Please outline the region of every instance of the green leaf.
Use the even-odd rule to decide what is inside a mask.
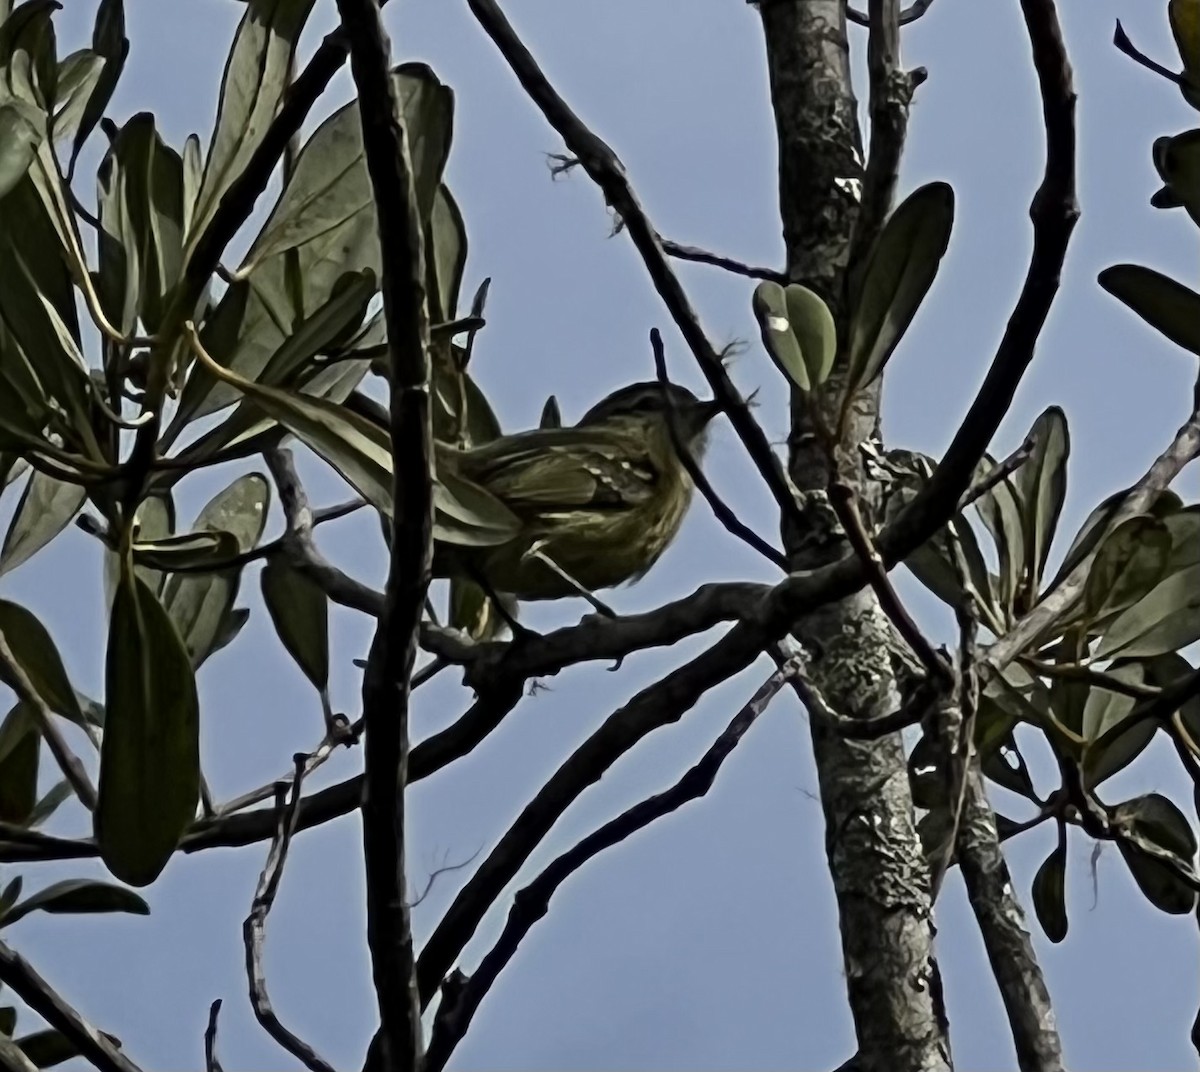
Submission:
[[[1089,743],[1084,749],[1083,768],[1087,785],[1092,788],[1123,769],[1146,748],[1157,730],[1157,723],[1150,719],[1140,719],[1132,723],[1102,750],[1089,746],[1109,730],[1125,721],[1137,702],[1134,698],[1107,690],[1097,685],[1089,693],[1083,710],[1081,734]],[[1143,684],[1146,669],[1139,663],[1130,663],[1111,668],[1109,674],[1121,681],[1133,684]]]
[[[1060,841],[1038,869],[1032,884],[1032,897],[1035,913],[1048,939],[1053,943],[1059,943],[1067,936],[1068,922],[1065,897],[1065,873],[1067,856],[1065,839]]]
[[[17,1014],[16,1009],[10,1006],[0,1007],[0,1034],[11,1036],[14,1030],[17,1019]]]
[[[109,883],[92,880],[64,880],[52,884],[32,895],[12,908],[3,921],[6,926],[36,910],[52,914],[88,914],[117,912],[148,915],[150,910],[145,901],[131,890]]]
[[[1180,649],[1200,638],[1200,564],[1182,570],[1165,578],[1145,596],[1118,616],[1103,634],[1095,654],[1097,660],[1116,657],[1133,658],[1153,656]]]
[[[83,119],[86,107],[99,82],[105,67],[106,60],[91,49],[80,49],[67,57],[59,64],[58,83],[58,97],[52,124],[53,137],[56,143],[60,143],[65,139],[73,139],[77,132]]]
[[[243,171],[250,157],[256,151],[276,114],[285,92],[298,38],[313,5],[313,0],[249,0],[226,63],[215,125],[188,238],[188,255],[208,226],[225,192]]]
[[[125,35],[124,0],[101,0],[97,10],[92,39],[92,48],[104,61],[104,66],[82,109],[82,114],[74,135],[68,174],[73,174],[79,152],[105,111],[122,73],[129,50],[129,42]]]
[[[991,536],[997,552],[998,569],[996,599],[1008,622],[1015,619],[1017,599],[1025,569],[1024,509],[1013,477],[1007,476],[975,501],[976,511]],[[985,454],[986,469],[991,469],[997,462]]]
[[[1152,269],[1132,264],[1121,264],[1106,269],[1097,277],[1100,285],[1169,340],[1195,354],[1200,355],[1200,294]]]
[[[61,779],[38,801],[25,824],[30,829],[38,827],[52,815],[61,804],[65,802],[73,796],[73,790],[66,779]]]
[[[365,216],[374,230],[373,197],[363,155],[362,136],[357,103],[352,103],[335,112],[314,133],[299,153],[291,178],[245,260],[244,270],[273,256],[304,245],[318,237],[334,231],[359,216]],[[405,64],[395,69],[392,76],[404,113],[413,167],[418,210],[422,219],[430,218],[449,148],[452,128],[453,94],[424,64]]]
[[[0,922],[19,897],[23,886],[23,877],[18,875],[9,882],[0,892]]]
[[[1030,457],[1017,471],[1014,477],[1017,490],[1023,502],[1023,513],[1026,567],[1028,571],[1028,591],[1031,597],[1037,593],[1065,498],[1067,482],[1066,465],[1070,449],[1067,421],[1063,412],[1059,407],[1049,407],[1036,420],[1030,431],[1034,444]]]
[[[467,235],[461,211],[446,185],[439,184],[433,199],[427,237],[429,287],[427,298],[431,318],[436,322],[449,322],[455,319],[468,250]]]
[[[890,216],[868,257],[857,302],[851,316],[848,366],[851,389],[862,389],[877,377],[907,329],[933,282],[949,242],[954,216],[954,196],[952,188],[944,182],[934,182],[916,189]]]
[[[1195,504],[1186,508],[1181,509],[1165,517],[1163,522],[1171,538],[1171,549],[1167,560],[1166,573],[1172,573],[1200,563],[1200,504]]]
[[[1195,87],[1200,88],[1200,0],[1169,0],[1168,11],[1171,28],[1182,62],[1184,75]]]
[[[250,608],[232,608],[225,617],[211,649],[210,655],[215,653],[232,643],[240,633],[250,618]]]
[[[80,1055],[79,1050],[75,1043],[53,1028],[27,1034],[16,1040],[16,1044],[30,1061],[40,1069],[53,1067]],[[121,1043],[119,1038],[106,1032],[100,1032],[111,1044],[119,1048]]]
[[[46,629],[33,613],[16,603],[0,599],[0,629],[16,661],[24,670],[36,692],[53,712],[80,725],[85,721],[77,696],[71,685],[56,646]],[[11,685],[4,670],[0,667],[0,679]]]
[[[229,628],[228,622],[240,583],[241,567],[209,573],[172,574],[163,585],[162,600],[184,643],[194,666],[198,668],[216,649],[217,641]],[[236,541],[238,552],[246,552],[256,547],[265,527],[270,498],[269,484],[261,473],[250,473],[239,478],[217,495],[202,509],[193,526],[193,532],[219,532],[232,534]]]
[[[765,280],[756,287],[752,304],[760,326],[764,347],[782,373],[804,392],[823,383],[832,367],[837,349],[836,327],[830,309],[817,294],[805,287],[795,284],[784,286]]]
[[[1137,602],[1161,581],[1166,572],[1172,545],[1172,536],[1165,523],[1151,516],[1142,515],[1125,521],[1109,534],[1100,545],[1087,577],[1083,599],[1083,612],[1087,621],[1093,622],[1123,610]]]
[[[181,156],[182,172],[182,198],[184,233],[186,238],[191,232],[192,219],[203,178],[203,157],[199,137],[193,133],[186,138]]]
[[[1185,867],[1190,867],[1195,857],[1197,845],[1195,836],[1185,816],[1167,797],[1152,793],[1124,802],[1111,810],[1112,821],[1139,837],[1171,854]],[[1125,838],[1118,838],[1117,845],[1137,884],[1148,900],[1162,911],[1172,914],[1187,914],[1195,907],[1196,895],[1168,864],[1145,853]]]
[[[1164,689],[1176,684],[1180,679],[1190,676],[1195,670],[1191,663],[1176,652],[1170,652],[1150,659],[1145,663],[1146,683]],[[1194,696],[1183,704],[1178,711],[1187,730],[1194,740],[1200,736],[1200,696]]]
[[[26,486],[6,534],[0,556],[0,576],[28,560],[66,528],[82,506],[87,493],[83,487],[63,482],[39,472],[34,472]]]
[[[37,801],[37,783],[41,740],[34,721],[24,703],[19,703],[13,707],[0,725],[0,821],[21,825],[26,822]]]
[[[27,174],[45,134],[42,127],[31,119],[26,110],[31,107],[18,99],[0,102],[0,198],[4,197]]]
[[[162,571],[199,571],[207,569],[218,569],[227,564],[239,554],[238,540],[231,533],[208,531],[169,536],[157,540],[133,542],[131,549],[135,563]]]
[[[544,405],[539,422],[539,428],[546,429],[556,429],[562,427],[562,419],[557,397],[551,394]]]
[[[138,542],[153,543],[172,536],[175,526],[175,507],[169,493],[154,493],[143,500],[135,512],[135,537]],[[120,573],[120,556],[106,546],[105,553],[105,585],[106,607],[110,607]],[[157,594],[162,584],[162,572],[135,560],[135,570],[144,583]]]
[[[1194,223],[1200,225],[1200,129],[1193,129],[1176,136],[1160,137],[1153,143],[1152,156],[1157,170],[1170,192],[1183,206]]]
[[[324,698],[327,692],[329,675],[328,598],[323,590],[306,575],[293,568],[281,553],[269,557],[260,578],[265,603],[280,640],[306,676]]]
[[[106,724],[102,741],[98,801],[94,816],[95,834],[101,857],[113,875],[132,886],[145,886],[157,879],[195,815],[199,794],[199,713],[195,679],[189,655],[173,621],[151,590],[128,569],[122,574],[113,603],[106,660]]]

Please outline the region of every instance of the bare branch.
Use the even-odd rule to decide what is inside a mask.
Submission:
[[[216,1054],[216,1048],[218,1025],[218,1018],[222,1003],[221,999],[215,999],[210,1006],[208,1020],[204,1036],[205,1062],[205,1072],[225,1072]]]
[[[721,356],[706,335],[697,314],[675,274],[658,235],[639,202],[622,165],[613,150],[581,121],[549,82],[494,0],[467,0],[472,11],[516,75],[519,82],[618,215],[641,256],[654,285],[736,431],[785,516],[798,515],[794,491],[780,459],[774,452],[765,433],[747,410],[722,361]]]
[[[86,1060],[99,1072],[141,1072],[138,1066],[126,1057],[112,1039],[92,1026],[49,985],[24,958],[5,942],[0,941],[0,981],[9,987],[26,1005],[71,1042],[78,1054]]]
[[[903,26],[913,23],[923,16],[933,4],[933,0],[916,0],[899,13],[898,25]],[[870,16],[866,13],[860,12],[847,3],[847,19],[851,22],[866,27],[871,25]]]
[[[714,266],[734,274],[754,279],[772,281],[784,286],[790,282],[786,272],[762,267],[756,267],[694,246],[684,245],[659,236],[659,241],[664,253],[677,259]]]
[[[673,409],[669,413],[669,429],[675,451],[693,483],[708,503],[714,515],[732,535],[740,539],[781,569],[787,570],[787,561],[784,555],[741,521],[730,507],[721,499],[692,454],[679,430],[676,414]],[[657,378],[664,386],[670,383],[667,372],[663,342],[658,330],[654,327],[650,333]]]
[[[251,1002],[257,1021],[279,1045],[313,1072],[334,1072],[333,1068],[308,1044],[283,1025],[274,1010],[268,995],[263,960],[266,920],[274,904],[292,836],[295,830],[306,756],[302,753],[295,756],[295,770],[290,789],[287,782],[277,784],[275,807],[276,826],[266,862],[259,878],[249,914],[243,925],[246,970]],[[215,1011],[210,1011],[210,1028],[215,1036]]]
[[[1024,464],[1031,456],[1035,443],[1032,437],[1025,440],[1014,452],[991,468],[971,484],[960,500],[959,505],[959,513],[963,512],[973,503],[1006,479]]]
[[[430,392],[431,370],[423,224],[417,200],[410,146],[402,108],[390,71],[390,43],[383,27],[378,0],[338,0],[338,8],[350,46],[352,75],[357,88],[366,163],[375,205],[381,252],[381,288],[389,354],[389,425],[393,466],[391,547],[385,597],[363,682],[364,753],[363,840],[366,871],[367,935],[380,1020],[379,1052],[384,1068],[418,1068],[423,1050],[410,915],[406,900],[405,805],[409,755],[408,724],[411,683],[432,565],[434,460]]]
[[[478,969],[451,997],[444,994],[432,1030],[424,1072],[440,1072],[469,1027],[476,1010],[533,925],[547,914],[550,899],[563,883],[591,859],[659,819],[707,793],[726,759],[799,665],[794,660],[773,673],[744,706],[697,763],[670,788],[638,803],[596,830],[550,864],[526,887],[517,893],[505,927],[495,945],[485,955]]]
[[[0,630],[0,679],[10,686],[32,715],[57,764],[82,804],[90,811],[95,809],[97,801],[96,791],[82,763],[70,748],[55,722],[53,713],[10,648],[4,634]]]

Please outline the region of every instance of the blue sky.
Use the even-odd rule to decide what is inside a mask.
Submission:
[[[782,695],[730,760],[709,796],[603,856],[568,882],[481,1010],[456,1062],[470,1070],[833,1068],[854,1050],[805,714]],[[647,330],[663,329],[673,375],[694,386],[702,383],[626,238],[613,237],[602,199],[582,174],[551,182],[544,154],[562,149],[461,2],[406,0],[387,8],[395,58],[427,60],[458,97],[448,179],[463,209],[471,242],[465,292],[492,276],[487,323],[472,366],[507,430],[531,426],[552,391],[569,421],[615,385],[652,376]],[[1161,341],[1095,285],[1096,272],[1117,261],[1143,262],[1195,285],[1194,233],[1180,215],[1152,211],[1151,140],[1196,124],[1175,90],[1119,55],[1109,41],[1118,16],[1142,48],[1170,62],[1164,3],[1063,0],[1062,13],[1079,89],[1081,221],[1067,265],[1063,291],[996,451],[1011,449],[1045,405],[1062,405],[1071,423],[1072,458],[1064,537],[1102,496],[1135,480],[1186,415],[1195,360]],[[756,263],[781,263],[773,141],[759,19],[741,0],[609,0],[604,5],[510,0],[505,9],[561,92],[619,155],[661,233]],[[884,416],[888,444],[940,454],[983,375],[1018,289],[1031,237],[1026,210],[1043,162],[1040,114],[1017,0],[942,2],[904,35],[905,63],[930,69],[914,108],[901,188],[940,178],[955,186],[959,218],[932,297],[889,367]],[[198,1068],[208,1004],[224,997],[220,1051],[227,1069],[285,1067],[285,1058],[253,1022],[245,996],[240,929],[266,849],[262,845],[174,859],[150,893],[151,917],[28,917],[5,934],[101,1028],[118,1034],[144,1068]],[[1196,927],[1188,917],[1165,917],[1144,903],[1112,849],[1098,859],[1098,898],[1089,875],[1091,844],[1073,836],[1067,880],[1072,929],[1060,947],[1038,940],[1072,1068],[1174,1070],[1195,1061],[1187,1037],[1197,1006]],[[696,642],[631,658],[619,674],[588,666],[562,674],[519,707],[482,749],[412,791],[413,878],[485,851],[568,752],[638,688],[701,648]],[[279,1016],[339,1067],[356,1067],[375,1022],[363,927],[358,821],[353,815],[297,838],[268,933],[268,979]],[[275,777],[321,736],[318,700],[270,630],[253,573],[242,584],[251,627],[200,672],[206,773],[221,799]],[[243,6],[224,0],[129,4],[130,60],[110,113],[117,120],[151,109],[170,143],[210,131],[223,59]],[[576,838],[688,767],[769,672],[762,663],[712,693],[678,725],[654,734],[569,810],[513,889]],[[99,552],[94,540],[74,530],[1,582],[4,596],[37,608],[59,643],[78,688],[100,694],[104,647]],[[959,1068],[1009,1068],[1014,1061],[999,1001],[956,875],[938,903],[939,948]],[[618,611],[642,610],[713,579],[772,579],[772,569],[727,535],[698,503],[678,543],[640,585],[611,595]],[[784,390],[756,341],[748,281],[690,265],[680,270],[714,339],[751,341],[732,369],[742,388],[762,388],[760,416],[776,441],[785,435]],[[715,434],[708,472],[743,517],[772,533],[772,507],[727,426]],[[376,525],[360,517],[323,530],[323,548],[355,574],[379,584],[384,563]],[[356,715],[359,678],[350,660],[366,653],[369,623],[342,611],[334,616],[335,705]],[[1189,802],[1169,748],[1155,747],[1111,784],[1110,801],[1156,788]],[[448,673],[420,692],[412,725],[416,740],[454,720],[471,697]],[[1043,827],[1008,847],[1022,896],[1054,836]],[[418,940],[429,932],[469,870],[444,877],[413,913]],[[94,5],[75,3],[59,14],[63,52],[86,41]],[[903,584],[917,613],[937,637],[948,636],[946,614],[912,582]],[[186,519],[236,471],[185,483],[179,513]],[[346,492],[318,462],[303,468],[317,502],[338,502]],[[26,868],[26,885],[102,871],[76,863]],[[463,962],[468,972],[504,920],[506,900],[488,918]],[[334,4],[321,0],[305,39],[306,55],[334,21]],[[567,603],[529,616],[535,625],[571,621],[586,608]],[[326,767],[318,784],[351,774],[361,759],[353,753]],[[329,93],[329,110],[351,95],[344,73]],[[86,830],[78,812],[56,823],[66,833]],[[1180,492],[1196,499],[1194,469]]]

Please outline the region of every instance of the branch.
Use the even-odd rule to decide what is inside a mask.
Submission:
[[[903,26],[913,23],[923,16],[932,5],[933,0],[916,0],[900,13],[898,19],[898,25]],[[846,13],[848,21],[866,27],[871,25],[869,14],[858,11],[848,4]]]
[[[494,0],[467,0],[471,10],[504,57],[525,90],[618,215],[639,252],[654,285],[723,408],[785,516],[798,516],[794,491],[779,457],[774,452],[764,431],[752,417],[722,363],[721,356],[706,335],[697,314],[675,274],[658,235],[646,215],[615,152],[580,120],[551,85]]]
[[[141,1072],[138,1066],[128,1059],[114,1043],[90,1024],[53,989],[20,954],[5,942],[0,941],[0,981],[9,987],[27,1006],[68,1039],[78,1054],[89,1062],[99,1072]]]
[[[97,801],[96,791],[79,758],[73,753],[54,720],[54,714],[33,684],[25,670],[12,651],[2,631],[0,631],[0,678],[12,688],[19,700],[26,704],[60,769],[83,805],[90,811],[95,809]]]
[[[289,797],[288,782],[277,783],[274,811],[276,826],[266,862],[258,880],[250,911],[243,925],[245,963],[251,1004],[257,1021],[278,1044],[313,1072],[336,1072],[311,1046],[280,1023],[268,997],[263,958],[266,920],[274,904],[296,822],[306,756],[302,753],[295,756],[295,768]],[[206,1053],[210,1053],[215,1039],[215,1025],[219,1002],[210,1011],[209,1029],[213,1040],[206,1032]]]
[[[1118,19],[1114,30],[1113,43],[1117,49],[1154,73],[1180,86],[1185,85],[1187,81],[1185,73],[1174,72],[1153,60],[1134,45]]]
[[[762,267],[755,267],[694,246],[684,245],[659,236],[659,241],[665,254],[676,259],[705,264],[723,269],[734,274],[749,278],[772,281],[784,286],[790,282],[786,272]]]
[[[788,565],[785,556],[739,519],[731,508],[721,499],[692,454],[679,430],[675,412],[672,408],[669,412],[669,430],[675,451],[693,483],[708,503],[714,515],[732,535],[742,540],[780,569],[786,570]],[[665,386],[669,384],[661,333],[655,328],[650,331],[650,338],[658,381]]]
[[[216,999],[211,1003],[209,1012],[208,1021],[204,1035],[205,1063],[205,1072],[224,1072],[223,1068],[216,1053],[216,1048],[219,1012],[222,1006],[222,999]]]
[[[912,541],[913,529],[922,528],[927,510],[950,510],[967,491],[978,464],[1012,402],[1019,384],[1031,361],[1058,289],[1070,238],[1079,215],[1075,186],[1075,101],[1072,74],[1053,0],[1021,0],[1041,95],[1047,158],[1042,181],[1029,209],[1034,232],[1033,247],[1023,286],[985,380],[932,478],[896,520],[879,544],[888,563],[904,558],[920,544]]]
[[[959,501],[959,513],[963,512],[972,504],[1010,476],[1026,462],[1032,454],[1036,442],[1030,436],[1010,455],[996,464],[972,483]]]
[[[379,1045],[383,1068],[417,1069],[421,1061],[423,1044],[415,981],[415,963],[405,875],[405,804],[409,756],[408,723],[412,673],[417,658],[419,630],[431,577],[433,538],[433,444],[430,393],[429,325],[425,286],[424,228],[417,201],[409,138],[390,68],[390,43],[383,27],[378,0],[338,0],[338,8],[350,45],[352,74],[358,93],[366,165],[371,182],[381,249],[381,287],[389,355],[389,417],[393,467],[391,548],[384,603],[364,674],[363,703],[365,753],[362,816],[367,895],[367,936],[380,1019]]]
[[[550,899],[567,879],[600,852],[619,843],[692,800],[703,797],[713,785],[720,767],[799,665],[794,660],[770,675],[695,765],[670,788],[631,807],[589,835],[546,867],[529,885],[515,895],[506,925],[495,945],[485,955],[477,970],[449,1000],[444,996],[433,1025],[425,1072],[440,1072],[469,1027],[477,1009],[534,924],[546,915]]]

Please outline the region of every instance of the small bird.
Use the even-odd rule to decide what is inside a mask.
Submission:
[[[485,589],[524,600],[546,600],[594,592],[642,577],[676,537],[695,489],[675,446],[677,441],[697,462],[704,453],[709,422],[721,411],[718,401],[703,401],[678,385],[644,382],[621,388],[594,405],[574,427],[540,429],[507,435],[466,451],[438,443],[437,462],[498,498],[522,523],[513,539],[495,546],[435,545],[433,576],[469,578]]]

